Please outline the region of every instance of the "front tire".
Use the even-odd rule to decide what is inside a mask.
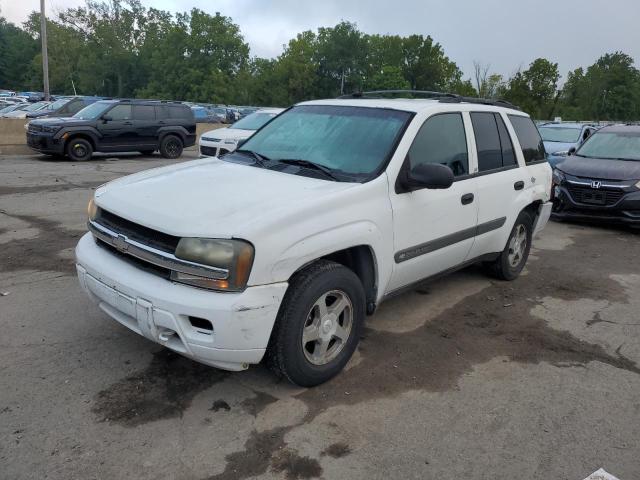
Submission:
[[[512,281],[518,277],[526,264],[530,251],[532,240],[533,220],[530,214],[526,211],[522,211],[517,218],[504,249],[496,260],[486,265],[488,272],[493,276],[501,280]]]
[[[181,156],[183,149],[183,145],[182,140],[178,137],[174,135],[166,135],[162,140],[160,146],[160,152],[163,157],[167,159],[176,159]]]
[[[67,155],[71,160],[76,161],[87,161],[91,159],[93,151],[93,147],[89,141],[83,138],[72,138],[68,143],[66,147],[66,151]]]
[[[293,383],[305,387],[310,387],[324,383],[339,373],[348,362],[356,348],[360,338],[365,315],[365,296],[362,284],[353,271],[337,263],[323,260],[304,269],[293,277],[282,304],[270,341],[267,358],[272,369]]]

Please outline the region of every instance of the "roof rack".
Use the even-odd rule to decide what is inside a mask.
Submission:
[[[386,96],[399,95],[421,96],[430,99],[434,99],[444,103],[468,103],[497,106],[511,109],[520,110],[519,107],[505,100],[479,98],[463,96],[451,93],[421,90],[375,90],[377,91],[355,92],[337,97],[339,99],[365,99],[382,98]]]
[[[364,91],[366,92],[359,91],[353,92],[353,93],[339,96],[338,99],[362,98],[362,99],[373,98],[379,98],[392,95],[413,95],[422,96],[428,98],[439,98],[446,97],[453,98],[459,96],[455,94],[423,90],[407,90],[404,89],[400,90],[386,90]]]

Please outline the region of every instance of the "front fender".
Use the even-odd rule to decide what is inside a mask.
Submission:
[[[287,280],[297,271],[318,259],[339,251],[358,246],[366,246],[371,250],[373,259],[377,285],[386,285],[391,273],[390,265],[385,265],[383,261],[385,257],[384,252],[385,238],[376,224],[370,221],[365,220],[341,225],[325,230],[314,233],[286,246],[278,257],[280,259],[274,263],[271,272],[271,278]]]

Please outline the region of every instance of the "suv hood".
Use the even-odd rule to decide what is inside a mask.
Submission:
[[[305,208],[320,201],[326,197],[353,188],[360,184],[328,181],[227,162],[213,158],[207,158],[177,165],[150,170],[118,179],[97,189],[95,195],[96,204],[106,210],[131,221],[171,235],[216,238],[229,238],[234,237],[250,239],[250,232],[269,227],[285,217],[303,212]]]
[[[245,139],[251,136],[254,132],[253,130],[235,129],[227,127],[228,128],[221,128],[206,132],[201,136],[205,137],[218,139],[223,141],[227,140],[236,142],[239,140]]]
[[[562,163],[558,164],[556,168],[567,174],[579,177],[622,181],[640,179],[640,161],[611,160],[607,159],[589,158],[585,158],[577,156],[568,156]]]
[[[545,149],[548,154],[553,154],[557,152],[564,151],[568,151],[572,147],[576,147],[578,143],[569,143],[557,142],[543,141]]]
[[[59,125],[68,126],[81,125],[85,125],[90,121],[75,118],[71,117],[55,117],[51,116],[53,117],[38,118],[31,120],[30,123],[37,125]]]

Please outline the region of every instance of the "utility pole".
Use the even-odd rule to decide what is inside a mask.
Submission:
[[[49,84],[48,61],[47,36],[46,27],[45,0],[40,0],[41,26],[42,57],[43,67],[44,99],[48,101],[50,98]]]

